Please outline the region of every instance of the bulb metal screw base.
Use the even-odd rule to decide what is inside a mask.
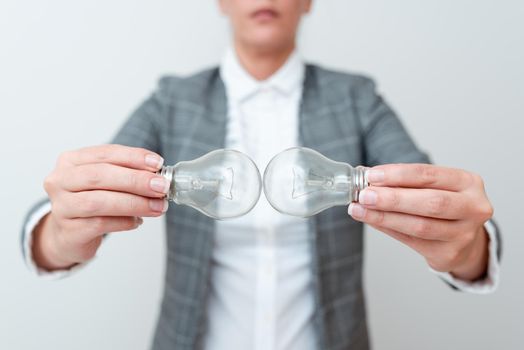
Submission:
[[[169,181],[170,185],[168,192],[166,195],[166,199],[170,201],[174,201],[175,199],[176,193],[173,179],[174,181],[175,166],[164,166],[156,173],[161,176],[162,176],[167,180]]]
[[[367,179],[366,173],[369,168],[362,166],[358,166],[354,168],[353,184],[352,189],[350,196],[350,202],[358,202],[360,192],[369,186]]]

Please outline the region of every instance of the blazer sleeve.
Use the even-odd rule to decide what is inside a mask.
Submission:
[[[361,77],[358,82],[353,92],[353,101],[355,101],[358,120],[361,130],[363,146],[364,165],[371,166],[390,163],[430,163],[429,157],[417,147],[415,143],[395,113],[377,92],[375,84],[371,79],[367,78]]]
[[[162,153],[160,140],[161,134],[161,121],[165,118],[171,103],[169,97],[168,90],[168,78],[162,78],[159,82],[157,89],[134,111],[113,138],[112,143],[133,147],[141,147],[157,153]]]
[[[111,143],[124,145],[128,146],[145,148],[157,153],[161,153],[160,144],[160,128],[158,125],[159,121],[164,117],[168,106],[167,89],[167,79],[164,78],[159,81],[158,87],[148,98],[139,105],[116,134]],[[50,203],[48,198],[44,198],[34,204],[27,213],[22,224],[22,229],[20,235],[20,245],[23,257],[30,269],[35,271],[40,275],[46,275],[45,271],[38,270],[32,258],[30,250],[32,242],[32,235],[34,230],[46,213],[42,212],[43,208],[50,208]],[[64,276],[63,272],[60,276]]]
[[[395,113],[377,92],[375,84],[371,79],[361,77],[354,92],[354,99],[357,109],[358,121],[361,127],[364,162],[368,166],[392,163],[431,163],[427,154],[419,149]],[[490,238],[490,260],[486,276],[477,281],[471,282],[460,281],[447,274],[434,272],[454,289],[476,293],[488,293],[493,291],[497,288],[499,279],[499,264],[502,254],[502,241],[500,231],[495,221],[491,218],[485,225]]]

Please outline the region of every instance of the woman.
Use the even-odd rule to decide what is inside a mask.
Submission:
[[[362,282],[362,229],[365,222],[418,251],[439,275],[454,286],[465,291],[493,290],[495,283],[497,232],[490,223],[492,211],[480,177],[465,171],[428,165],[427,155],[419,151],[391,109],[376,93],[373,82],[366,77],[330,71],[303,63],[294,47],[301,18],[310,11],[312,0],[220,0],[220,7],[231,23],[234,44],[218,67],[186,78],[163,77],[156,92],[139,107],[116,136],[112,145],[96,146],[62,154],[53,172],[46,178],[45,187],[50,199],[29,214],[24,235],[26,258],[40,273],[67,274],[93,257],[107,232],[132,230],[142,223],[142,216],[155,217],[166,213],[168,254],[164,299],[153,345],[153,349],[369,349]],[[327,210],[308,220],[291,218],[275,212],[262,197],[255,209],[243,218],[218,223],[186,206],[169,207],[164,198],[169,184],[155,173],[162,165],[195,158],[217,148],[234,148],[249,154],[262,170],[272,156],[287,148],[299,145],[310,147],[337,161],[373,166],[368,177],[371,186],[360,194],[359,203]]]

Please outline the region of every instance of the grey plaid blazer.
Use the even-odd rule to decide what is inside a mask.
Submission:
[[[373,81],[364,77],[339,73],[308,65],[300,111],[300,141],[302,145],[315,149],[332,159],[356,165],[372,165],[397,162],[428,162],[427,156],[418,149],[393,112],[376,93]],[[227,103],[225,89],[217,68],[187,78],[167,77],[161,79],[157,91],[137,109],[114,139],[114,143],[147,148],[164,156],[167,164],[193,159],[225,145],[227,114]],[[310,220],[311,231],[314,236],[314,289],[316,310],[313,322],[316,326],[319,349],[369,349],[366,321],[365,303],[362,286],[363,226],[349,217],[345,207],[337,207],[322,212]],[[164,296],[152,348],[158,350],[176,349],[183,350],[198,349],[206,329],[206,303],[210,277],[210,259],[213,247],[214,221],[195,210],[184,206],[171,206],[166,216],[167,225],[167,265]]]
[[[427,156],[418,149],[394,113],[375,92],[374,82],[364,77],[330,71],[308,64],[300,108],[299,129],[300,144],[317,150],[332,159],[356,165],[371,166],[386,163],[429,162]],[[187,78],[167,77],[161,79],[157,90],[133,114],[114,138],[114,143],[150,149],[162,155],[168,164],[196,158],[212,150],[225,147],[227,108],[225,89],[217,67]],[[316,307],[313,321],[317,332],[318,348],[328,350],[369,350],[364,295],[362,285],[363,239],[363,225],[349,218],[345,207],[335,207],[318,214],[310,220],[310,231],[313,236],[313,284]],[[214,221],[195,210],[185,206],[171,206],[165,217],[167,224],[167,265],[163,300],[152,347],[156,350],[182,350],[199,349],[206,330],[206,305],[210,276],[210,261],[213,247]]]

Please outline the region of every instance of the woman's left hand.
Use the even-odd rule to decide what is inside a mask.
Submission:
[[[364,222],[402,242],[421,254],[432,268],[438,271],[449,272],[458,278],[471,281],[480,278],[486,273],[488,260],[488,237],[483,224],[493,216],[493,209],[487,197],[481,177],[467,171],[424,164],[391,164],[371,168],[367,174],[369,186],[359,194],[359,203],[352,203],[348,209],[349,214],[356,220]]]

